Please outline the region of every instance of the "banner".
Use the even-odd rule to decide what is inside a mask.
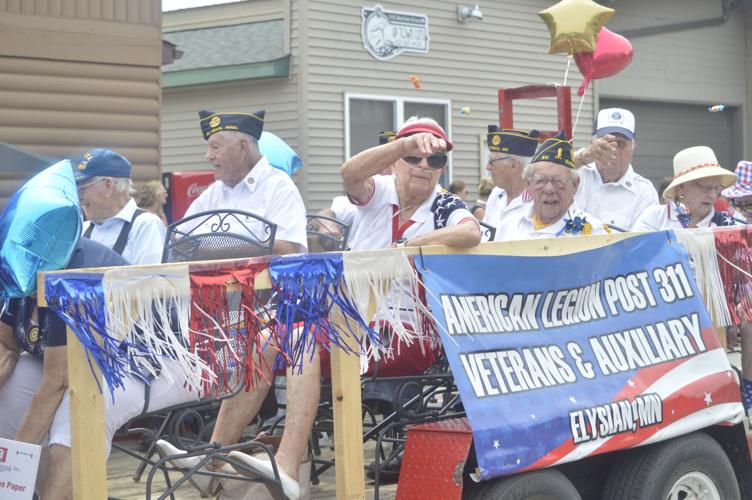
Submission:
[[[743,413],[737,377],[731,368],[703,305],[685,252],[672,232],[659,232],[629,238],[601,248],[561,256],[531,257],[476,255],[415,256],[428,290],[430,306],[439,324],[440,334],[472,428],[481,479],[551,466],[602,453],[664,440],[721,422],[740,422]]]

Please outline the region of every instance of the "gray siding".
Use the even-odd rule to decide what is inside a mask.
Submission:
[[[352,93],[451,100],[452,138],[455,144],[453,155],[453,178],[465,180],[472,189],[471,198],[475,197],[480,175],[480,154],[478,136],[484,133],[487,125],[498,121],[497,91],[499,87],[511,87],[562,81],[566,67],[567,55],[547,55],[549,33],[536,12],[549,6],[550,2],[521,0],[494,2],[481,3],[484,21],[464,24],[457,21],[457,2],[417,0],[409,5],[379,2],[356,4],[342,0],[318,0],[309,2],[307,80],[308,142],[307,156],[309,209],[319,209],[329,204],[332,197],[342,192],[339,168],[345,157],[344,120],[344,93]],[[361,7],[380,3],[385,9],[423,13],[429,15],[430,49],[428,54],[402,54],[388,61],[379,61],[371,57],[363,47],[361,36]],[[555,107],[553,101],[524,101],[515,106],[518,127],[551,129],[555,127]],[[585,98],[576,137],[580,143],[589,137],[592,118],[592,91]],[[407,78],[414,74],[420,77],[424,88],[416,90]],[[580,82],[576,67],[572,65],[569,84],[576,87]],[[466,106],[472,108],[469,116],[461,115],[460,110]],[[575,113],[578,99],[574,94],[573,105]]]

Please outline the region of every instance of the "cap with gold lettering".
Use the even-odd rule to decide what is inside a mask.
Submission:
[[[199,112],[201,130],[205,140],[215,133],[226,130],[243,132],[253,136],[257,139],[259,139],[263,130],[265,111],[261,110],[251,113],[220,113],[207,110],[203,110]]]
[[[573,160],[572,143],[567,140],[563,130],[557,136],[549,138],[540,145],[531,159],[531,163],[540,162],[549,162],[559,164],[572,169],[576,168]]]
[[[535,151],[538,144],[539,130],[533,130],[529,131],[514,129],[502,129],[495,125],[488,125],[487,142],[489,151],[505,153],[525,157],[531,157]]]
[[[379,133],[379,145],[387,144],[388,143],[394,141],[396,137],[396,133],[393,131],[388,130],[384,130]]]

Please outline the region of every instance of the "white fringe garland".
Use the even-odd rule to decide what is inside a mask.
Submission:
[[[190,284],[187,264],[153,269],[115,268],[104,273],[102,283],[106,306],[106,318],[110,335],[144,347],[153,356],[144,356],[142,352],[130,347],[128,354],[142,372],[156,375],[154,362],[161,365],[161,358],[175,359],[181,375],[190,386],[198,389],[216,380],[216,374],[195,354],[190,352],[188,338],[191,298]],[[171,330],[176,319],[178,331]]]
[[[732,320],[725,294],[719,266],[714,233],[711,228],[695,228],[693,229],[678,229],[673,231],[678,241],[684,246],[688,253],[691,267],[699,289],[702,294],[706,306],[711,316],[713,324],[720,326],[731,326]]]
[[[425,354],[425,346],[434,347],[439,340],[429,331],[423,331],[423,323],[420,318],[427,318],[436,325],[435,320],[427,306],[420,299],[419,291],[422,285],[418,276],[414,269],[406,252],[398,252],[390,249],[361,252],[343,252],[344,278],[350,298],[364,320],[375,322],[374,329],[378,331],[378,322],[385,322],[392,326],[396,339],[382,339],[382,346],[376,346],[369,342],[367,336],[363,336],[363,354],[361,358],[361,373],[366,373],[370,359],[377,362],[382,355],[391,358],[400,351],[400,341],[409,346],[416,341],[420,342],[421,349]],[[411,325],[412,330],[405,327],[405,323]]]

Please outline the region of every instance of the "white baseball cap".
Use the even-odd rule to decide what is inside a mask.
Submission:
[[[635,118],[632,112],[628,110],[619,108],[608,108],[600,111],[597,116],[594,126],[594,134],[598,136],[614,133],[618,133],[625,136],[634,142],[635,134]]]

